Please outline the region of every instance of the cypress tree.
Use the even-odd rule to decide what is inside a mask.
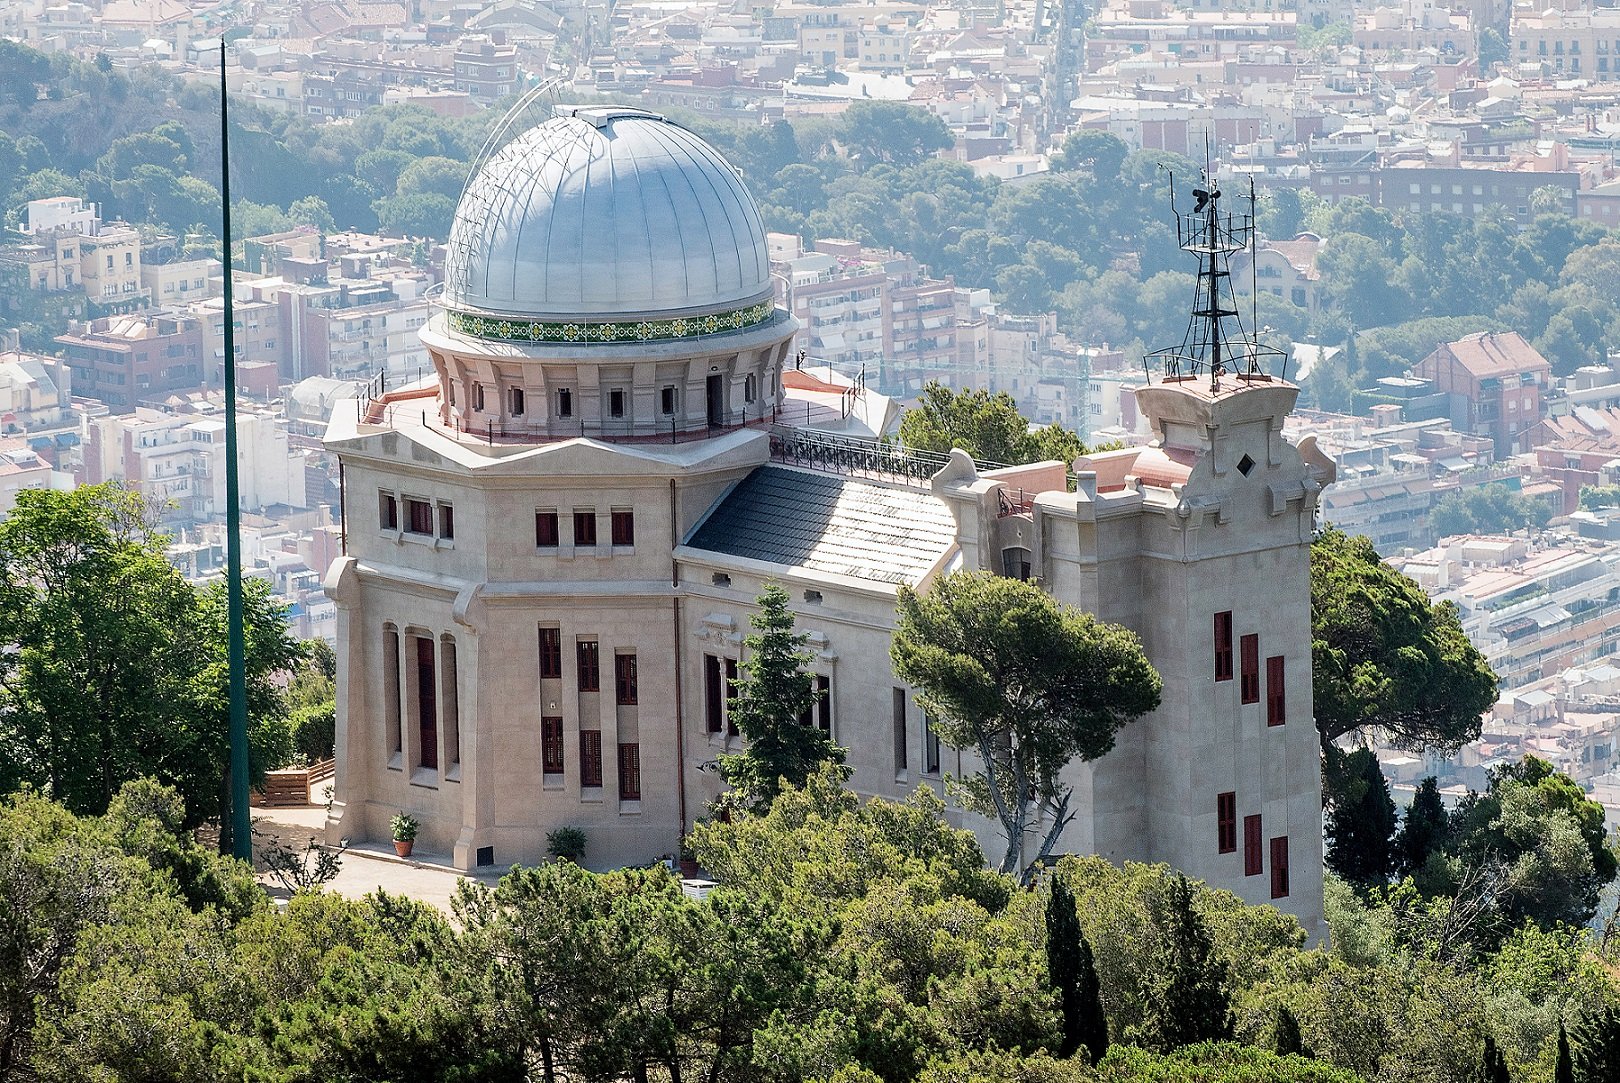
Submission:
[[[1327,864],[1345,880],[1362,888],[1380,887],[1387,883],[1394,855],[1392,845],[1396,824],[1395,807],[1375,754],[1369,748],[1359,748],[1344,756],[1339,777],[1341,784],[1333,795],[1328,821]]]
[[[1280,1056],[1295,1055],[1308,1056],[1312,1055],[1304,1048],[1301,1033],[1297,1018],[1286,1005],[1279,1005],[1274,1036],[1274,1052]]]
[[[1396,840],[1396,862],[1401,873],[1410,875],[1423,867],[1431,853],[1441,845],[1447,830],[1449,818],[1439,793],[1436,779],[1432,775],[1422,781],[1406,811],[1402,825]]]
[[[1500,1052],[1492,1036],[1486,1035],[1480,1063],[1473,1078],[1479,1083],[1511,1083],[1504,1055]]]
[[[1576,1083],[1609,1083],[1620,1078],[1620,1014],[1611,1002],[1581,1013],[1577,1019],[1570,1038],[1573,1073]]]
[[[1046,908],[1046,945],[1049,985],[1060,998],[1063,1028],[1059,1052],[1063,1058],[1072,1057],[1083,1045],[1092,1064],[1098,1063],[1108,1046],[1107,1023],[1100,997],[1100,986],[1091,949],[1081,930],[1072,893],[1062,877],[1054,877]]]
[[[1560,1022],[1558,1036],[1557,1055],[1553,1083],[1575,1083],[1574,1072],[1569,1041],[1564,1024]]]
[[[1156,1051],[1167,1052],[1196,1042],[1230,1039],[1232,1032],[1232,1019],[1224,964],[1213,956],[1212,941],[1202,918],[1194,906],[1192,888],[1184,875],[1178,874],[1161,906],[1168,905],[1158,918],[1164,940],[1160,954],[1158,984],[1148,990],[1144,1010],[1144,1029]]]

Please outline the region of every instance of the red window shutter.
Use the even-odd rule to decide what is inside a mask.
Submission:
[[[581,787],[601,787],[602,781],[601,732],[596,730],[581,731],[581,748],[580,752],[581,768]]]
[[[641,795],[639,764],[639,745],[635,743],[621,743],[619,747],[619,786],[621,799],[639,799]]]
[[[1270,839],[1271,875],[1271,897],[1275,899],[1287,897],[1289,893],[1289,874],[1288,841],[1287,835]]]
[[[577,643],[576,649],[578,674],[578,690],[582,692],[595,692],[600,691],[599,648],[596,640],[582,640]]]
[[[562,774],[564,770],[563,737],[562,730],[563,720],[559,717],[543,717],[541,721],[542,729],[542,749],[543,773],[550,775]]]
[[[1267,689],[1267,720],[1269,726],[1280,726],[1286,723],[1285,662],[1284,656],[1273,656],[1267,659],[1266,671]]]
[[[1241,679],[1240,684],[1241,700],[1243,704],[1259,703],[1259,638],[1257,634],[1244,635],[1241,640]]]
[[[738,736],[738,731],[734,717],[730,713],[736,697],[736,688],[739,677],[739,662],[734,659],[725,659],[725,696],[727,704],[726,732],[728,736]]]
[[[1214,680],[1219,681],[1231,680],[1233,675],[1233,616],[1231,610],[1214,614]]]
[[[723,725],[723,696],[721,669],[721,660],[715,655],[704,655],[705,712],[706,724],[706,732],[713,734],[721,732]]]
[[[559,530],[558,513],[554,511],[537,511],[535,515],[536,546],[549,548],[558,547],[560,539]]]
[[[541,627],[539,631],[539,674],[542,679],[559,679],[562,674],[560,629],[552,627]]]
[[[1236,828],[1235,792],[1225,792],[1218,795],[1217,802],[1218,830],[1218,852],[1223,853],[1234,853],[1237,847]]]
[[[1243,819],[1245,876],[1259,875],[1263,871],[1262,836],[1261,815],[1247,815]]]
[[[618,705],[635,705],[638,701],[637,662],[635,654],[617,654],[615,658],[616,692],[616,701]]]

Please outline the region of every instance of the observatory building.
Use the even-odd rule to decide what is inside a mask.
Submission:
[[[1058,850],[1169,864],[1254,902],[1276,903],[1315,930],[1322,904],[1319,750],[1311,710],[1308,556],[1317,496],[1334,468],[1309,441],[1297,448],[1281,436],[1298,389],[1256,371],[1168,372],[1136,393],[1156,443],[1061,463],[983,471],[962,453],[928,458],[777,424],[784,362],[797,322],[773,301],[762,222],[735,170],[692,132],[634,109],[575,109],[521,132],[485,156],[455,214],[438,310],[421,332],[434,374],[339,404],[325,439],[342,463],[346,543],[325,584],[339,611],[337,781],[328,827],[332,838],[386,840],[391,815],[405,809],[422,823],[418,845],[463,869],[544,861],[547,832],[569,825],[585,830],[589,865],[644,863],[676,852],[681,836],[720,791],[716,757],[741,747],[725,702],[757,595],[771,581],[788,589],[823,698],[807,719],[848,749],[855,790],[895,798],[974,768],[970,758],[940,745],[888,660],[897,590],[964,567],[1035,579],[1056,598],[1136,630],[1165,684],[1160,708],[1123,730],[1107,757],[1070,768],[1078,812]],[[953,809],[952,820],[981,833],[994,853],[998,827]]]

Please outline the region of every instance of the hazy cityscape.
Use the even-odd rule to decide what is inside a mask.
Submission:
[[[153,547],[204,600],[227,576],[225,368],[233,367],[242,559],[261,612],[285,612],[285,657],[257,646],[254,712],[286,732],[254,748],[262,830],[309,847],[257,866],[282,903],[371,865],[443,872],[381,884],[453,915],[386,913],[371,936],[440,946],[365,963],[422,1003],[365,1002],[374,1034],[339,1052],[313,1037],[365,997],[293,1024],[265,1005],[207,1035],[202,1001],[118,1025],[189,1036],[163,1057],[120,1046],[86,973],[137,964],[85,939],[57,994],[0,976],[0,1079],[325,1078],[876,1080],[1620,1080],[1614,831],[1620,799],[1620,8],[1589,0],[868,0],[864,2],[0,0],[0,565],[0,616],[56,566],[30,549],[29,493],[133,492],[136,505],[61,504]],[[1127,631],[1135,653],[1110,640],[1109,697],[1081,708],[1107,732],[1025,777],[1020,737],[986,739],[923,647],[937,585],[980,571],[992,585],[973,605],[1016,610],[1007,579]],[[149,741],[80,792],[43,750],[76,743],[56,733],[0,769],[19,818],[42,793],[173,879],[193,912],[250,914],[242,889],[183,855],[229,842],[219,778],[195,784]],[[736,992],[682,1016],[626,1015],[608,959],[639,911],[544,952],[523,892],[605,912],[640,890],[554,871],[561,856],[604,873],[667,864],[719,937],[731,905],[755,971],[711,978]],[[792,771],[746,765],[771,638],[796,630],[798,692],[775,705],[817,741]],[[1074,889],[1101,1039],[1058,978],[1056,887],[1017,901],[1049,866]],[[180,849],[132,851],[124,775],[160,777],[186,800]],[[57,712],[23,673],[39,653],[23,630],[0,633],[0,742]],[[472,1020],[455,1012],[516,995],[490,957],[588,979]],[[895,822],[882,801],[958,830],[1000,868]],[[921,962],[873,963],[917,914],[915,937],[959,937]],[[229,91],[231,237],[222,237],[220,81]],[[818,944],[848,964],[812,978],[769,976]],[[1374,661],[1357,625],[1423,626]],[[406,1019],[446,1041],[436,1060],[387,1037]],[[48,835],[0,827],[0,866]],[[861,861],[828,840],[866,838],[905,852]],[[1342,1022],[1395,983],[1406,1007]],[[1203,948],[1186,949],[1171,915],[1198,911]],[[39,900],[0,876],[0,907]],[[206,941],[193,915],[166,935]]]

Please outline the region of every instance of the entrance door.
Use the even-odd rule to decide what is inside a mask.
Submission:
[[[710,427],[719,427],[726,424],[726,416],[724,382],[724,374],[710,374],[707,379],[707,419]]]

